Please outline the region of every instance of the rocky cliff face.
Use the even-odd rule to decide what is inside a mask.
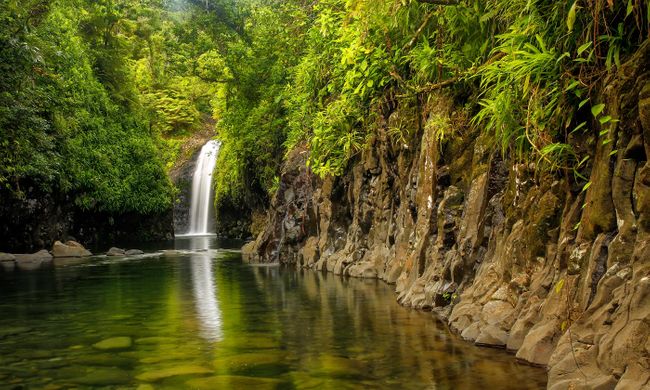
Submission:
[[[569,173],[540,173],[534,163],[521,164],[494,151],[489,141],[468,125],[468,116],[451,98],[442,93],[430,96],[427,104],[385,106],[383,119],[369,148],[351,164],[347,173],[339,178],[317,179],[306,169],[306,149],[297,147],[288,159],[264,231],[243,249],[245,257],[254,262],[279,262],[356,277],[379,278],[395,285],[398,300],[405,305],[438,313],[465,339],[480,345],[508,348],[522,361],[549,367],[549,389],[598,388],[638,389],[650,387],[650,164],[646,161],[650,151],[650,52],[646,46],[611,79],[601,93],[611,116],[621,120],[599,139],[598,129],[579,143],[592,150],[590,185],[586,191],[568,178]],[[395,138],[390,128],[411,129],[410,136]]]

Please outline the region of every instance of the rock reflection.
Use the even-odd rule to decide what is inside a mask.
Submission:
[[[479,348],[463,341],[448,331],[443,323],[439,322],[430,314],[407,309],[397,304],[392,287],[375,280],[349,279],[316,272],[253,268],[257,286],[268,294],[269,305],[282,309],[279,318],[284,344],[297,354],[300,370],[311,379],[324,377],[353,379],[359,383],[371,383],[389,387],[407,383],[414,388],[426,387],[464,389],[489,388],[512,389],[538,389],[543,387],[545,380],[543,371],[518,366],[513,357],[503,351]]]
[[[217,287],[214,281],[212,266],[212,256],[205,254],[192,254],[191,259],[192,280],[194,297],[196,306],[198,319],[200,320],[201,336],[205,339],[211,341],[216,341],[221,340],[223,336],[222,325],[222,319],[217,298]]]

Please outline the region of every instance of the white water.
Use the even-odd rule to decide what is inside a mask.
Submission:
[[[211,140],[202,147],[196,166],[193,177],[191,197],[190,220],[188,235],[201,235],[212,234],[209,230],[210,226],[210,212],[212,205],[212,176],[216,163],[221,144],[219,141]]]

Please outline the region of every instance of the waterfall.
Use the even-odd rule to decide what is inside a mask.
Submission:
[[[211,140],[205,144],[202,148],[198,159],[193,177],[192,185],[190,215],[190,221],[188,235],[201,235],[210,234],[209,230],[210,226],[209,219],[212,201],[212,174],[214,170],[221,143],[215,140]]]

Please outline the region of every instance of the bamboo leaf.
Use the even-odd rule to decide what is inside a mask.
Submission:
[[[577,4],[578,0],[576,0],[571,7],[568,14],[567,19],[567,25],[569,32],[572,32],[573,30],[576,19],[576,14]]]

